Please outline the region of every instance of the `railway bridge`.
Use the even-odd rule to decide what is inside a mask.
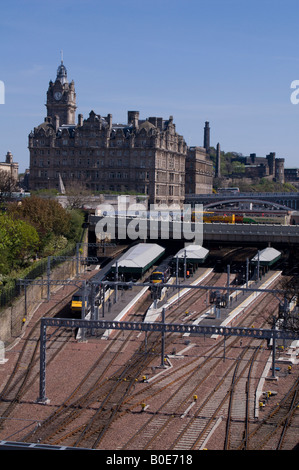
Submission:
[[[278,246],[299,245],[299,225],[244,224],[212,223],[195,224],[194,222],[186,222],[160,221],[155,224],[154,230],[150,220],[128,217],[121,219],[117,217],[108,216],[104,217],[91,215],[89,218],[89,231],[93,239],[96,235],[98,239],[125,240],[172,240],[202,244],[206,242],[216,242],[221,243],[255,245],[260,244],[266,246],[270,244]],[[201,229],[203,236],[199,240],[199,233]]]
[[[232,201],[257,200],[261,202],[277,204],[286,208],[291,209],[296,211],[299,210],[299,193],[292,193],[294,192],[284,193],[280,192],[274,193],[260,192],[262,193],[243,192],[245,193],[237,192],[235,193],[229,192],[225,193],[207,194],[187,194],[185,198],[185,204],[189,204],[193,207],[197,204],[201,204],[205,207],[215,203],[224,203],[230,200]]]

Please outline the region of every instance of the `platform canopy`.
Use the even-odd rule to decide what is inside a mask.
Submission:
[[[262,250],[254,256],[251,260],[252,264],[257,264],[258,262],[258,257],[260,265],[269,266],[270,266],[276,262],[281,256],[281,252],[271,247]]]
[[[185,257],[185,251],[186,253],[186,258],[188,262],[199,263],[203,263],[207,257],[210,251],[200,245],[192,244],[190,244],[184,248],[179,251],[174,257],[174,259],[178,258],[180,259],[184,259]]]
[[[119,272],[123,272],[142,273],[146,271],[151,266],[165,253],[165,249],[157,244],[145,243],[140,243],[130,248],[127,252],[122,255],[118,261],[118,268]],[[112,270],[114,271],[116,267],[116,263],[113,263]]]

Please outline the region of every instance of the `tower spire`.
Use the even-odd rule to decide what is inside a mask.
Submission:
[[[57,75],[56,79],[59,79],[61,83],[61,84],[68,83],[67,76],[67,72],[66,68],[63,63],[63,52],[62,50],[60,51],[61,57],[61,63],[58,68],[57,71]]]

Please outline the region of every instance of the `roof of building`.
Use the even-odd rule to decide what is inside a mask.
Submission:
[[[271,247],[269,247],[265,249],[260,251],[253,257],[251,261],[257,264],[258,260],[259,259],[260,264],[273,264],[274,262],[280,258],[281,254],[279,251]]]
[[[148,130],[147,131],[151,129],[156,129],[156,127],[152,123],[147,120],[144,121],[144,122],[139,125],[139,130],[144,129]]]
[[[140,243],[130,248],[127,252],[122,255],[118,261],[118,268],[125,268],[144,269],[154,261],[160,257],[165,251],[165,249],[157,244],[145,243]],[[116,263],[114,263],[112,268],[116,268]]]
[[[204,260],[208,256],[209,252],[210,251],[200,245],[191,244],[182,249],[173,257],[176,258],[184,258],[185,256],[185,251],[187,260],[191,261],[191,260],[195,261],[196,260]]]

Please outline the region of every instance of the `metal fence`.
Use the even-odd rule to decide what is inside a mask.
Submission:
[[[6,307],[19,296],[23,293],[23,287],[18,283],[19,277],[12,280],[8,285],[0,287],[0,310]],[[24,276],[21,277],[24,279],[35,279],[42,276],[47,273],[47,258],[35,262],[31,270]],[[57,256],[75,256],[76,249],[75,245],[64,249],[57,253]],[[55,259],[55,256],[51,261],[51,267],[52,269],[63,262],[63,260]]]

